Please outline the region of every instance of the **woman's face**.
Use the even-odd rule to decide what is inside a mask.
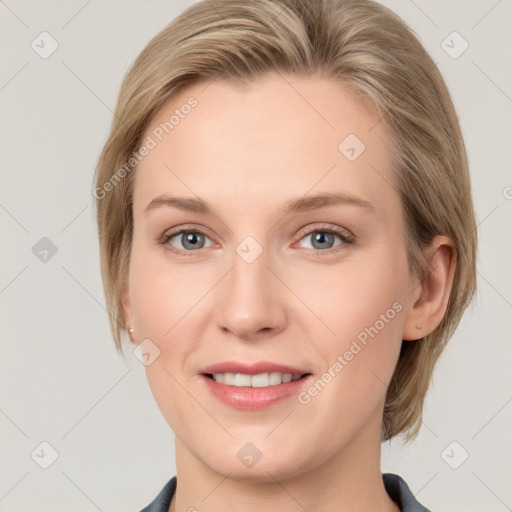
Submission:
[[[320,78],[273,75],[257,81],[243,91],[223,81],[196,84],[181,91],[164,106],[152,122],[144,137],[149,150],[136,171],[133,210],[134,228],[126,306],[128,324],[135,329],[134,343],[145,341],[147,377],[158,406],[186,452],[209,469],[236,479],[264,480],[308,472],[358,447],[378,446],[386,390],[398,357],[412,282],[407,265],[401,204],[394,182],[385,123],[362,106],[340,84]],[[230,361],[247,365],[260,362],[290,366],[308,375],[293,383],[273,384],[258,376],[261,387],[248,388],[216,383],[203,374],[208,366]],[[234,377],[245,386],[252,377]],[[213,388],[228,398],[222,400]]]

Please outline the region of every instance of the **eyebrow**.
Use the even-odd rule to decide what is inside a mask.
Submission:
[[[291,201],[285,204],[283,208],[285,214],[293,212],[300,212],[311,211],[335,205],[348,205],[357,206],[366,209],[371,212],[375,212],[373,205],[368,201],[358,197],[343,193],[323,193],[312,196],[305,196]],[[155,198],[146,206],[144,213],[154,210],[161,207],[173,207],[184,211],[188,211],[205,214],[214,213],[207,202],[199,198],[174,197],[163,195]]]

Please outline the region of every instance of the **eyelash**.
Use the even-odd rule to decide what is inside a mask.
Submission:
[[[353,235],[349,235],[342,231],[331,227],[331,226],[322,225],[301,234],[299,241],[311,234],[316,233],[326,233],[338,236],[342,243],[336,246],[326,250],[312,249],[317,257],[331,254],[338,251],[345,245],[350,245],[355,243],[356,237]],[[165,235],[160,243],[165,246],[165,249],[176,254],[190,256],[195,256],[199,250],[193,251],[184,251],[176,249],[168,243],[171,239],[178,235],[190,233],[197,233],[208,237],[208,234],[200,228],[193,227],[189,228],[184,228],[177,230]]]

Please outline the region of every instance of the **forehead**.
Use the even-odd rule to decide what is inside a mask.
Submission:
[[[214,200],[219,204],[243,207],[279,204],[288,198],[327,191],[340,191],[360,196],[384,209],[399,198],[394,188],[389,149],[389,134],[386,124],[346,90],[342,84],[325,78],[284,75],[272,75],[256,80],[244,89],[222,80],[197,83],[180,91],[161,108],[146,130],[143,140],[152,140],[154,146],[139,164],[136,173],[134,197],[134,209],[142,210],[155,195],[164,194],[195,196]]]

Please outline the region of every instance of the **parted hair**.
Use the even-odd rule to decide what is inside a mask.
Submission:
[[[477,234],[466,151],[456,112],[446,85],[438,69],[416,36],[400,17],[379,3],[368,0],[206,0],[192,5],[157,34],[139,54],[123,78],[110,131],[97,163],[94,181],[102,276],[113,337],[118,351],[123,352],[122,339],[127,328],[123,313],[122,294],[127,282],[133,229],[132,205],[134,177],[137,169],[133,158],[152,119],[168,99],[191,83],[220,79],[246,85],[269,73],[315,74],[338,82],[357,97],[387,125],[391,139],[389,150],[394,164],[395,185],[401,197],[406,229],[406,244],[410,271],[423,280],[430,270],[423,253],[437,234],[449,237],[455,246],[456,269],[446,312],[437,328],[420,340],[403,341],[398,362],[387,391],[382,428],[382,441],[400,434],[409,440],[416,436],[421,425],[424,400],[436,362],[475,294]]]

